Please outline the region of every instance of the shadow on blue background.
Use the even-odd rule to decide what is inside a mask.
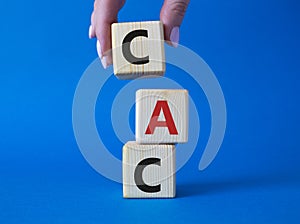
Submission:
[[[209,130],[209,112],[202,92],[191,84],[190,90],[195,94],[199,91],[199,105],[203,105],[205,111],[201,115],[201,128],[205,136],[200,136],[199,147],[191,159],[177,174],[177,198],[169,200],[123,200],[122,195],[122,186],[107,180],[92,170],[81,155],[73,136],[71,112],[73,96],[78,82],[86,67],[96,58],[95,40],[89,40],[87,35],[93,2],[75,1],[59,1],[41,2],[30,0],[1,2],[0,72],[0,128],[0,223],[93,223],[130,221],[134,223],[151,222],[156,219],[160,222],[215,223],[284,223],[299,222],[300,185],[299,118],[299,49],[300,29],[299,2],[294,0],[256,1],[207,1],[192,1],[181,28],[181,43],[199,54],[214,71],[222,87],[226,100],[228,115],[228,124],[223,145],[215,161],[205,171],[199,172],[197,168]],[[119,17],[121,21],[157,20],[162,1],[146,1],[128,0]],[[120,144],[111,142],[113,154],[120,155]],[[171,74],[172,68],[168,68],[167,76],[178,75]]]

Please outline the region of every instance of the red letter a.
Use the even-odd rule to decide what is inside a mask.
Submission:
[[[171,135],[177,135],[178,133],[172,116],[168,105],[167,101],[157,101],[156,105],[147,128],[145,134],[153,134],[156,127],[167,127]],[[162,109],[165,119],[165,121],[158,121],[159,116],[161,109]]]

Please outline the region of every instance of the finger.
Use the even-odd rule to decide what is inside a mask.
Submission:
[[[88,35],[91,40],[93,38],[96,37],[95,30],[93,24],[94,11],[91,16],[91,25],[89,27]]]
[[[164,25],[165,41],[170,41],[173,46],[177,47],[177,46],[179,42],[180,35],[179,34],[179,28],[181,24],[185,14],[187,8],[189,3],[189,0],[165,0],[161,10],[160,17],[161,20]]]
[[[104,68],[108,67],[112,62],[112,57],[110,49],[111,49],[111,23],[117,22],[117,18],[118,12],[124,4],[124,0],[96,0],[95,3],[94,10],[92,18],[92,25],[96,35],[97,39],[97,51],[102,63]]]
[[[98,26],[96,31],[97,41],[97,52],[102,64],[105,69],[110,65],[112,64],[112,60],[111,47],[111,27],[110,29],[111,23],[102,23],[101,26]]]

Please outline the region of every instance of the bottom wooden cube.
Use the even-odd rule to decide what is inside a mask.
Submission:
[[[123,148],[123,198],[170,198],[175,197],[176,189],[176,184],[175,173],[176,169],[175,164],[175,145],[171,144],[161,144],[157,145],[147,144],[139,144],[135,142],[127,142]]]

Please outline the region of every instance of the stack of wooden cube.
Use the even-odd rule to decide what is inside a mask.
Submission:
[[[123,148],[123,196],[126,198],[168,198],[175,197],[176,191],[176,180],[175,175],[176,169],[175,160],[176,162],[175,144],[187,142],[188,138],[188,90],[152,89],[141,89],[136,92],[136,123],[135,132],[136,142],[126,142]],[[117,23],[112,25],[112,40],[114,73],[121,79],[131,79],[143,76],[164,75],[165,69],[164,36],[162,23],[158,21],[151,22]]]

